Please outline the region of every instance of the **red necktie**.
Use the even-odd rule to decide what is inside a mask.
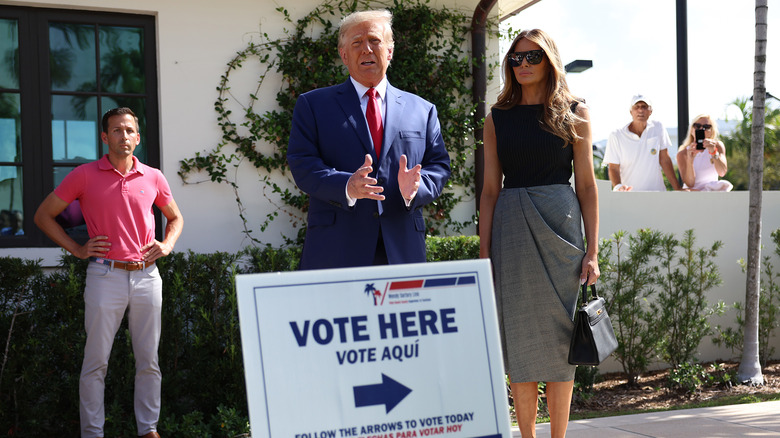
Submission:
[[[371,137],[375,148],[377,159],[379,159],[381,152],[383,133],[382,117],[376,97],[376,89],[371,88],[365,93],[369,96],[366,114]]]

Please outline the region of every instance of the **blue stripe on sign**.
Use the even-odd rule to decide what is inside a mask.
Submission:
[[[426,279],[424,287],[432,287],[449,286],[456,285],[458,278],[456,277],[452,277],[448,278]]]
[[[460,277],[459,276],[457,285],[475,284],[476,282],[475,276],[468,276],[466,277]]]

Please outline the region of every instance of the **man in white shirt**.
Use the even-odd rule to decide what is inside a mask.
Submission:
[[[613,191],[666,191],[663,176],[664,174],[674,190],[681,190],[668,150],[671,145],[671,141],[668,134],[659,121],[649,121],[652,110],[652,103],[647,97],[640,94],[632,97],[630,111],[632,122],[610,134],[607,144],[603,161],[608,164],[609,177],[613,187]]]

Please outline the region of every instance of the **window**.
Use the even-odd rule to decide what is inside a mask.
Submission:
[[[2,224],[0,247],[27,247],[56,246],[33,224],[33,216],[39,204],[62,180],[67,173],[80,164],[100,158],[107,150],[100,140],[100,119],[106,110],[119,106],[131,107],[139,118],[141,143],[134,153],[140,161],[159,168],[159,141],[154,16],[0,6],[0,212]],[[85,229],[68,230],[78,240],[86,237]]]

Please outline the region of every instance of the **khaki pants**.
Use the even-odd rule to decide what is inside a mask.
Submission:
[[[90,261],[88,266],[84,296],[85,302],[85,327],[87,335],[79,387],[82,438],[102,437],[105,418],[104,401],[105,378],[110,354],[116,333],[127,309],[129,330],[131,338],[136,367],[134,401],[135,413],[139,436],[156,430],[160,409],[161,375],[158,363],[158,350],[161,328],[162,282],[156,264],[139,271],[128,271]]]

